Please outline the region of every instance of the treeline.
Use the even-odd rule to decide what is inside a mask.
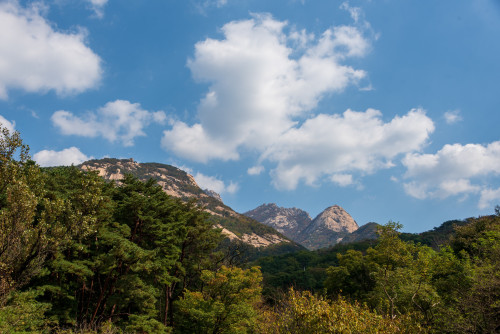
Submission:
[[[253,257],[244,245],[231,244],[214,228],[208,216],[192,202],[186,203],[166,195],[154,181],[142,182],[129,174],[119,185],[105,182],[94,173],[85,173],[73,167],[41,169],[30,160],[28,149],[17,134],[3,128],[0,137],[0,333],[411,333],[491,333],[500,331],[500,220],[497,216],[479,218],[458,229],[446,246],[436,250],[422,244],[401,240],[397,224],[391,223],[381,228],[380,237],[375,243],[353,245],[322,252],[303,252],[275,257],[265,257],[249,265],[247,261]],[[310,273],[311,263],[320,269]]]
[[[310,291],[336,303],[348,301],[355,304],[360,303],[385,318],[406,322],[403,327],[398,327],[402,332],[410,324],[413,331],[436,333],[500,333],[500,207],[497,206],[495,215],[456,222],[453,233],[449,233],[451,222],[447,222],[437,231],[414,237],[430,244],[445,233],[450,236],[437,248],[407,240],[411,237],[400,233],[401,224],[391,222],[379,228],[379,240],[336,246],[328,250],[290,254],[259,259],[254,263],[261,267],[264,279],[264,297],[278,308],[282,302],[282,295],[291,285],[297,290]],[[321,318],[315,317],[316,322],[322,323]]]

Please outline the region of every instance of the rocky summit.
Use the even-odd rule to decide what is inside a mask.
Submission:
[[[300,209],[294,208],[282,208],[271,202],[271,204],[264,204],[252,210],[245,213],[245,215],[274,228],[296,242],[311,250],[327,247],[337,244],[345,237],[358,229],[358,225],[352,217],[341,207],[337,205],[332,206],[326,209],[315,218],[311,219],[308,213]]]
[[[307,212],[297,208],[286,208],[280,207],[273,203],[268,204],[264,204],[250,211],[243,213],[247,216],[274,228],[279,232],[292,239],[292,240],[296,240],[304,229],[310,224],[312,220]]]

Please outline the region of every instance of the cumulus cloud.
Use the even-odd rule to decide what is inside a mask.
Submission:
[[[488,177],[500,175],[500,140],[487,145],[475,144],[468,144],[464,145],[458,144],[446,145],[435,154],[429,154],[411,153],[406,155],[402,162],[407,169],[404,176],[407,181],[404,185],[406,192],[410,195],[419,199],[430,198],[445,198],[458,195],[480,194],[479,208],[485,208],[492,200],[496,199],[499,191],[490,189],[487,181]]]
[[[262,14],[247,20],[229,22],[221,30],[224,36],[220,39],[207,39],[196,44],[194,57],[187,62],[195,80],[209,84],[209,89],[198,105],[198,123],[191,125],[175,120],[170,129],[165,131],[162,140],[163,147],[181,157],[204,163],[214,159],[225,160],[238,160],[242,151],[259,154],[257,165],[248,169],[247,174],[254,175],[262,172],[261,162],[268,161],[275,164],[270,172],[275,186],[280,189],[295,189],[300,181],[312,186],[324,176],[339,186],[355,184],[353,173],[364,174],[393,166],[392,159],[399,155],[420,150],[427,143],[429,136],[434,130],[434,124],[421,109],[410,110],[407,114],[384,123],[380,111],[369,109],[364,112],[348,110],[342,114],[314,114],[314,110],[325,95],[343,92],[346,87],[360,84],[367,73],[346,64],[346,60],[365,56],[371,48],[371,40],[366,34],[367,25],[346,25],[331,27],[318,36],[303,30],[287,29],[287,22],[275,20],[270,15]],[[356,22],[360,20],[361,11],[346,4],[342,7],[349,11]]]
[[[145,136],[144,128],[152,123],[158,123],[163,124],[166,120],[166,114],[162,111],[150,112],[142,109],[139,103],[131,103],[125,100],[117,100],[109,103],[94,112],[90,112],[81,117],[77,116],[70,112],[62,110],[56,112],[52,115],[51,119],[54,125],[65,135],[74,135],[88,137],[102,137],[112,142],[120,141],[124,146],[132,146],[134,143],[134,138],[138,136]]]
[[[108,0],[89,0],[90,3],[93,10],[95,14],[98,18],[103,18],[104,14],[104,6],[107,4]]]
[[[37,153],[33,156],[33,160],[37,162],[40,166],[44,167],[59,166],[63,166],[76,165],[91,159],[93,157],[89,157],[81,152],[77,147],[71,147],[60,151],[48,150],[43,150]]]
[[[402,117],[397,116],[387,123],[381,121],[382,112],[372,109],[362,112],[348,110],[341,115],[329,115],[321,114],[308,120],[301,126],[290,130],[284,134],[264,152],[263,157],[278,164],[272,172],[275,187],[282,189],[294,189],[302,179],[306,184],[313,185],[323,176],[330,176],[333,182],[344,186],[353,181],[347,175],[355,171],[361,173],[372,173],[379,169],[393,167],[392,159],[398,155],[413,151],[419,150],[427,143],[430,133],[434,132],[434,124],[421,108],[412,110]]]
[[[460,114],[460,110],[454,110],[452,111],[448,111],[444,113],[444,117],[447,124],[451,124],[456,123],[462,120],[462,116]]]
[[[362,56],[368,52],[370,43],[359,29],[353,26],[341,26],[330,28],[317,38],[305,37],[300,44],[295,41],[300,38],[295,31],[287,35],[286,30],[287,23],[273,19],[270,15],[254,15],[253,19],[231,22],[223,26],[224,40],[207,39],[195,45],[195,56],[187,62],[196,81],[210,83],[209,90],[201,100],[198,109],[199,124],[189,125],[179,121],[175,122],[170,130],[165,131],[162,143],[166,149],[178,155],[195,161],[206,162],[212,159],[235,160],[239,158],[239,150],[243,148],[260,151],[265,150],[268,144],[277,139],[296,124],[295,118],[302,117],[315,107],[324,94],[339,92],[348,86],[357,83],[367,75],[364,71],[342,64],[345,59]],[[199,146],[205,149],[194,150],[191,146]],[[312,36],[304,31],[302,36]]]
[[[194,177],[198,185],[203,189],[208,189],[217,192],[218,194],[222,194],[227,193],[231,194],[235,193],[238,189],[238,184],[231,181],[228,185],[223,181],[213,176],[208,176],[198,172]]]
[[[14,1],[0,2],[0,99],[7,99],[9,89],[21,89],[31,93],[36,92],[43,93],[53,89],[59,95],[80,93],[97,85],[101,77],[101,60],[85,43],[85,32],[81,30],[73,33],[56,31],[52,25],[40,14],[39,8],[34,5],[25,9]]]
[[[2,116],[0,114],[0,126],[1,126],[8,129],[10,133],[15,131],[15,122],[13,121],[11,122],[6,119]]]

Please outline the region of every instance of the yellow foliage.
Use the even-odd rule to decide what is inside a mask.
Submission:
[[[299,334],[320,333],[426,333],[419,325],[412,322],[410,316],[391,320],[371,311],[366,307],[355,302],[351,303],[342,297],[332,302],[322,297],[313,295],[309,291],[298,292],[291,289],[273,310],[263,310],[261,317],[260,330],[263,334],[295,333]]]

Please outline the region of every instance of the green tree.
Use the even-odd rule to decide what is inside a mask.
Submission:
[[[261,283],[262,277],[259,268],[255,267],[245,270],[236,267],[232,268],[223,266],[217,271],[203,271],[201,278],[204,284],[202,291],[185,291],[183,297],[176,302],[178,309],[175,330],[180,333],[247,333],[253,330],[256,323],[257,313],[255,308],[261,297]]]
[[[38,206],[42,203],[43,191],[43,184],[40,170],[30,159],[28,146],[23,144],[18,132],[11,134],[6,128],[2,128],[0,135],[0,307],[4,305],[10,293],[27,284],[33,276],[39,272],[50,249],[55,240],[51,238],[50,227],[38,210]]]
[[[261,319],[260,333],[269,334],[292,333],[300,334],[319,333],[422,333],[426,331],[407,315],[397,319],[389,319],[370,311],[368,307],[355,302],[351,302],[340,296],[332,302],[320,296],[314,295],[308,291],[300,292],[290,289],[286,295],[282,298],[272,310],[264,310]]]

